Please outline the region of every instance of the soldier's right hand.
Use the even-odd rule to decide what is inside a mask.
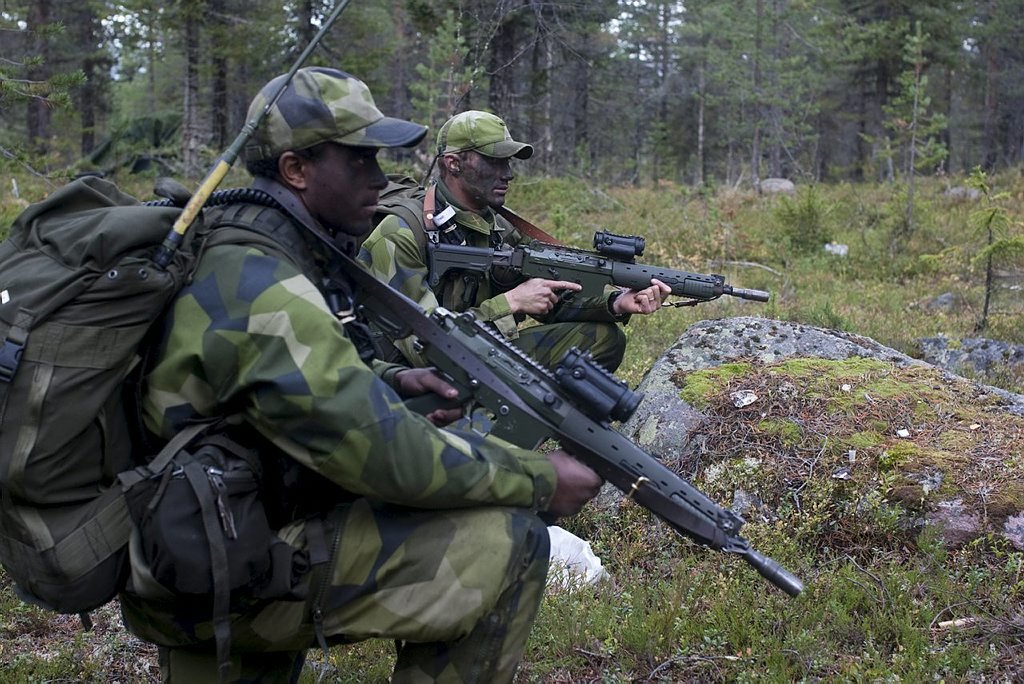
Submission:
[[[513,313],[522,313],[530,315],[546,314],[557,304],[563,291],[579,292],[583,287],[576,282],[543,279],[539,278],[530,278],[505,294]]]
[[[559,449],[545,454],[556,472],[556,487],[547,512],[556,517],[570,516],[579,512],[585,504],[598,494],[603,484],[603,479],[589,467],[564,450]]]

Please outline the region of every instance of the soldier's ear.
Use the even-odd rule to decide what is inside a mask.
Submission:
[[[461,170],[461,163],[458,157],[453,154],[447,154],[443,156],[441,160],[450,174],[457,175]]]
[[[302,190],[306,188],[308,180],[307,175],[307,168],[306,163],[309,161],[292,151],[285,151],[278,157],[278,171],[281,181],[285,184],[297,190]]]

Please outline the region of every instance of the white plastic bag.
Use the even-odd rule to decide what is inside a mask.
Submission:
[[[590,543],[557,526],[548,526],[551,545],[550,558],[550,567],[547,584],[549,589],[567,589],[587,584],[595,584],[609,576],[598,557],[593,552]]]

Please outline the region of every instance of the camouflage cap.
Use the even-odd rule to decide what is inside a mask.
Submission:
[[[247,160],[274,159],[284,151],[304,149],[323,142],[331,142],[360,147],[408,147],[416,144],[426,135],[426,127],[408,121],[384,116],[378,109],[367,86],[354,76],[339,70],[320,67],[307,67],[297,71],[280,98],[272,105],[246,147]],[[280,75],[262,88],[249,107],[246,121],[250,121],[265,107],[286,75]]]
[[[470,110],[456,115],[448,120],[439,130],[437,140],[437,154],[444,154],[472,150],[489,157],[503,158],[514,157],[521,159],[527,159],[534,153],[531,145],[513,140],[504,121],[495,115],[487,112]]]

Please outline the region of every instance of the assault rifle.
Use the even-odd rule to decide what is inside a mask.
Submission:
[[[377,280],[347,255],[337,251],[336,269],[360,289],[361,311],[393,340],[416,334],[423,355],[449,383],[459,390],[458,403],[474,402],[494,415],[493,434],[522,447],[536,448],[547,439],[553,439],[640,505],[654,513],[677,532],[711,548],[740,556],[764,577],[792,597],[804,589],[801,581],[773,560],[754,550],[739,534],[744,519],[715,503],[691,484],[609,425],[612,420],[623,421],[630,417],[643,398],[615,376],[592,361],[591,355],[573,349],[549,372],[469,313],[454,314],[440,307],[428,317],[416,303]],[[418,409],[425,413],[432,408],[429,397]]]
[[[642,255],[645,245],[644,237],[618,235],[598,230],[594,236],[594,251],[585,250],[541,242],[536,240],[513,247],[494,249],[448,244],[428,240],[426,246],[430,287],[436,287],[447,272],[454,269],[484,272],[507,269],[528,278],[541,278],[576,282],[582,286],[581,296],[599,296],[607,285],[639,290],[649,286],[653,277],[671,286],[672,295],[685,299],[664,306],[691,306],[716,299],[724,294],[748,300],[767,302],[771,294],[765,291],[738,288],[728,285],[722,275],[695,273],[635,263],[635,258]]]

